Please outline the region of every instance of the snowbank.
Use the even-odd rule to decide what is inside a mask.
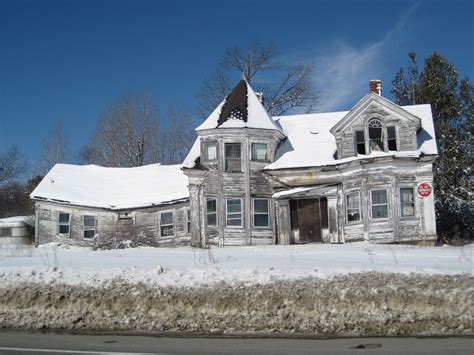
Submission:
[[[388,335],[427,335],[472,334],[472,318],[473,278],[468,276],[408,276],[384,273],[361,273],[334,277],[330,280],[311,278],[295,281],[278,281],[272,284],[239,285],[219,284],[209,287],[187,288],[163,287],[157,288],[142,284],[128,284],[119,279],[113,280],[101,288],[52,284],[29,284],[12,288],[0,288],[0,327],[118,331],[128,330],[164,333],[237,335],[242,334],[266,335],[271,334],[291,334],[329,336]]]
[[[290,280],[308,277],[326,278],[343,274],[374,271],[407,274],[415,273],[426,274],[447,274],[472,273],[472,245],[461,247],[423,247],[403,245],[386,245],[362,243],[355,243],[344,245],[318,244],[309,245],[234,247],[206,249],[178,248],[152,248],[148,247],[124,250],[93,251],[85,248],[60,246],[49,244],[34,248],[0,248],[0,284],[10,287],[26,282],[58,283],[72,285],[87,285],[92,286],[119,277],[128,283],[144,283],[157,286],[195,286],[222,282],[251,284],[256,283],[268,283],[277,280]]]
[[[38,248],[14,247],[0,249],[0,327],[96,330],[131,330],[188,334],[292,334],[348,336],[363,335],[448,335],[473,334],[471,313],[474,296],[472,269],[472,246],[458,247],[426,247],[357,243],[348,245],[328,245],[233,247],[207,250],[184,248],[146,248],[106,251],[93,251],[85,248],[45,245]]]

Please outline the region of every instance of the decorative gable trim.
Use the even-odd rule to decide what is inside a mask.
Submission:
[[[218,127],[229,119],[238,119],[246,123],[248,119],[248,102],[247,83],[242,79],[238,84],[226,98],[218,119]]]
[[[377,94],[373,93],[369,93],[352,108],[343,118],[330,129],[330,132],[334,135],[344,130],[360,115],[373,103],[379,104],[381,106],[389,112],[403,119],[408,120],[414,124],[415,124],[417,132],[421,127],[421,119],[405,110],[399,106],[387,99]]]

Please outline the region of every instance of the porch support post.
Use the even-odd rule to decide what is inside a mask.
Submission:
[[[287,245],[290,244],[291,238],[290,239],[291,233],[291,226],[290,215],[289,200],[276,200],[276,204],[278,216],[278,223],[279,239],[278,237],[279,244]]]

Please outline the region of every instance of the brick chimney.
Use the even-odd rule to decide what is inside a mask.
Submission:
[[[382,81],[380,80],[370,80],[369,82],[370,92],[372,92],[376,94],[381,95],[382,83]]]

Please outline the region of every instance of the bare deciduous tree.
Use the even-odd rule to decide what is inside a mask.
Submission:
[[[151,156],[151,143],[158,126],[158,114],[149,93],[146,93],[141,96],[135,96],[127,95],[118,100],[103,112],[98,121],[94,132],[87,146],[83,147],[79,153],[78,159],[82,163],[95,163],[103,166],[116,167],[123,167],[140,166],[147,163],[154,162],[154,160]]]
[[[55,164],[60,163],[64,163],[68,162],[70,155],[69,144],[69,140],[67,136],[64,131],[64,127],[62,122],[58,122],[49,130],[46,136],[42,141],[41,146],[41,160],[39,170],[41,174],[46,174]]]
[[[191,115],[185,109],[180,109],[175,105],[171,105],[169,108],[167,118],[167,128],[163,138],[164,145],[163,148],[164,158],[162,161],[165,163],[179,163],[183,161],[195,139],[194,126]]]
[[[13,145],[4,152],[0,152],[0,186],[10,183],[19,177],[26,172],[27,166],[26,158],[18,146]]]
[[[313,81],[314,71],[314,66],[310,64],[285,65],[280,62],[278,48],[274,45],[253,44],[244,50],[234,47],[226,50],[224,56],[215,73],[209,76],[202,84],[198,95],[200,105],[198,114],[202,117],[207,116],[231,90],[229,76],[233,70],[243,74],[248,82],[252,82],[255,76],[260,76],[259,81],[252,83],[255,89],[264,93],[265,100],[264,104],[269,113],[278,116],[298,108],[308,112],[314,111],[318,97]]]
[[[95,164],[112,167],[128,167],[154,163],[174,163],[181,162],[183,157],[193,142],[193,124],[189,115],[184,110],[170,109],[167,123],[158,113],[158,110],[149,93],[139,96],[125,96],[118,100],[101,115],[88,145],[82,148],[77,159],[84,164]]]

